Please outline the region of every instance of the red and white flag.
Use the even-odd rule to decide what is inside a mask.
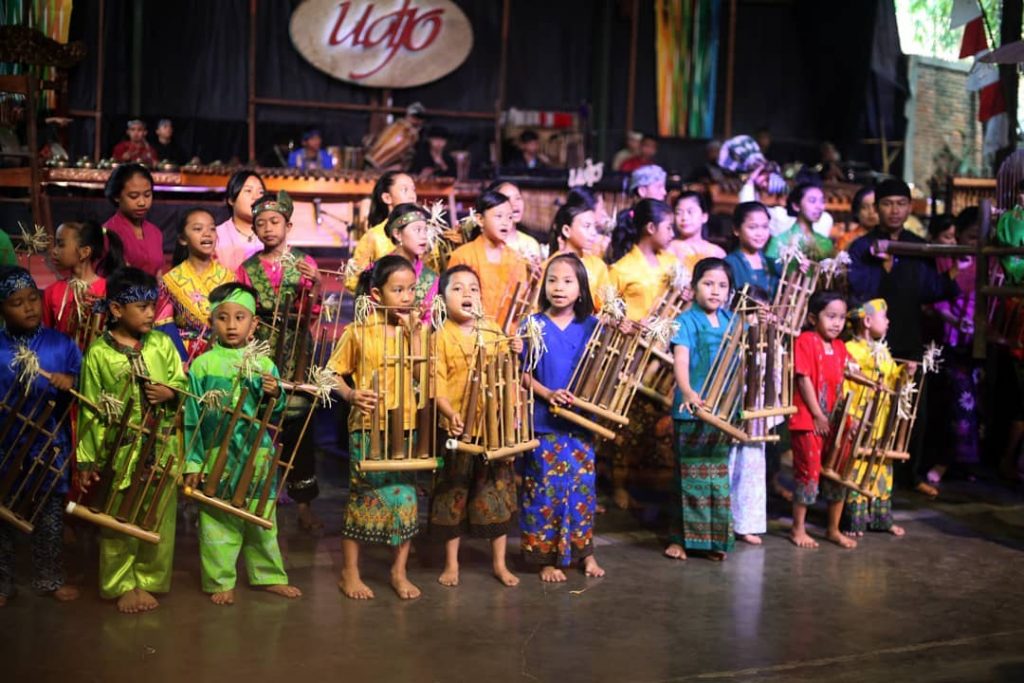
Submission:
[[[990,157],[1000,148],[1007,144],[1009,135],[1009,123],[998,66],[994,64],[981,63],[977,60],[990,51],[985,32],[984,18],[978,0],[954,0],[950,24],[951,30],[964,25],[963,37],[959,56],[961,60],[971,56],[975,60],[967,79],[966,87],[969,92],[979,92],[978,120],[984,124],[983,156]]]

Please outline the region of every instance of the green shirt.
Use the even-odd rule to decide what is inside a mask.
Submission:
[[[12,241],[10,237],[4,229],[0,229],[0,265],[17,265],[17,260]]]
[[[813,232],[811,238],[806,235],[800,225],[796,223],[789,229],[772,238],[765,249],[765,256],[773,261],[779,260],[780,252],[785,246],[794,245],[799,246],[804,255],[812,261],[817,262],[833,256],[834,252],[834,245],[830,239]]]

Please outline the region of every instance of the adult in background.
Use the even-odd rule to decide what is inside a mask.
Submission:
[[[165,118],[159,121],[156,130],[157,142],[152,145],[155,151],[156,158],[161,162],[167,161],[177,165],[185,164],[188,160],[185,154],[173,139],[174,130],[172,120]]]
[[[302,146],[298,149],[293,150],[288,156],[288,167],[306,170],[329,170],[333,168],[333,160],[322,148],[322,137],[319,130],[312,129],[305,132],[302,137]]]
[[[147,128],[145,122],[139,119],[128,120],[126,134],[128,138],[116,144],[111,154],[114,160],[121,163],[130,162],[135,162],[153,166],[158,160],[158,154],[146,139]]]

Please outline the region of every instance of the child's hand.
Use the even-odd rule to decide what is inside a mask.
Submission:
[[[296,267],[299,272],[302,275],[315,284],[315,283],[319,282],[320,276],[318,270],[312,266],[309,262],[304,259],[297,262]]]
[[[634,327],[634,323],[630,320],[624,317],[618,324],[618,328],[621,333],[628,335],[633,331]]]
[[[461,415],[456,413],[451,416],[448,419],[449,426],[448,431],[451,436],[456,437],[461,436],[464,430],[464,424]]]
[[[827,436],[830,429],[828,418],[823,413],[812,417],[814,429],[814,433],[820,436]]]
[[[563,407],[564,406],[571,406],[574,402],[574,397],[567,389],[559,389],[552,392],[549,399],[549,403],[555,406]]]
[[[353,390],[350,399],[350,403],[367,415],[371,414],[376,407],[378,400],[377,396],[373,391],[365,390]]]
[[[684,303],[690,303],[694,297],[694,293],[693,289],[689,286],[683,286],[681,293],[681,297]]]
[[[706,408],[704,402],[698,393],[691,389],[682,390],[682,399],[681,408],[694,414],[700,409]]]
[[[265,395],[274,398],[278,397],[280,393],[280,386],[276,378],[271,375],[265,374],[262,377],[262,390]]]
[[[174,390],[167,386],[160,384],[146,383],[144,389],[145,394],[147,399],[150,404],[156,405],[173,400],[175,396]]]
[[[62,373],[50,373],[48,378],[51,385],[59,391],[67,391],[74,387],[75,379],[73,375]]]
[[[513,337],[510,341],[510,349],[516,354],[521,354],[524,348],[524,343],[522,337]]]
[[[959,321],[959,328],[961,332],[967,335],[973,335],[974,331],[974,325],[973,321],[969,318],[965,317]]]
[[[184,475],[184,486],[188,488],[193,489],[197,488],[200,482],[200,473],[192,473]]]
[[[77,474],[78,484],[82,492],[87,492],[90,486],[94,482],[98,482],[100,478],[98,473],[91,471],[79,470]]]

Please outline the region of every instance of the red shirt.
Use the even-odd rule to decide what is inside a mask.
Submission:
[[[158,161],[157,154],[151,145],[146,141],[137,144],[127,140],[123,140],[115,145],[112,152],[112,156],[116,161],[123,162],[139,162],[149,165],[153,165]]]
[[[827,343],[815,330],[800,333],[794,345],[794,372],[796,376],[804,376],[809,378],[815,390],[821,410],[828,416],[840,394],[844,379],[844,371],[848,356],[845,345],[837,339]],[[796,431],[814,429],[813,418],[800,392],[795,391],[794,401],[797,411],[790,419],[790,429]]]

